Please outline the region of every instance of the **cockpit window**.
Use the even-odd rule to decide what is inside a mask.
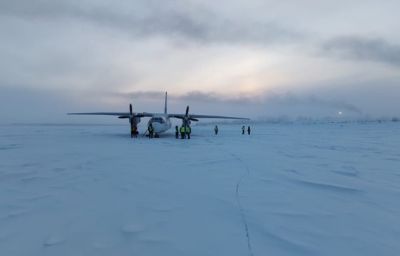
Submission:
[[[165,122],[163,118],[159,117],[154,117],[153,120],[153,122],[162,123],[164,123]]]

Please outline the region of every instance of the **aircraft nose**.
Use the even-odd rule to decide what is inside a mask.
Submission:
[[[158,130],[160,128],[161,124],[157,122],[152,122],[152,125],[155,130]]]

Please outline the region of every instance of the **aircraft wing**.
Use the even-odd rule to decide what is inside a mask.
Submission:
[[[243,120],[250,120],[249,118],[237,117],[224,116],[212,115],[203,115],[195,114],[191,114],[189,115],[190,119],[199,119],[203,118],[210,119],[226,119]],[[169,114],[170,117],[172,117],[180,119],[183,119],[187,116],[184,114]]]
[[[68,115],[100,115],[113,116],[117,116],[120,118],[128,118],[130,117],[130,113],[128,112],[86,112],[83,113],[68,113]],[[136,117],[150,117],[154,115],[156,113],[133,113],[133,116]]]

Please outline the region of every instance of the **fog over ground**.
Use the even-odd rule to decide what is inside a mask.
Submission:
[[[137,111],[163,111],[163,91],[170,92],[170,112],[183,112],[188,103],[193,111],[214,114],[245,115],[254,118],[286,115],[291,116],[334,117],[340,112],[351,119],[363,116],[400,116],[400,104],[397,98],[400,92],[400,37],[397,16],[400,5],[399,1],[301,1],[288,0],[212,1],[145,1],[43,0],[37,1],[18,0],[14,1],[0,1],[0,109],[1,123],[18,122],[67,122],[71,119],[64,113],[75,111],[125,111],[131,101]]]

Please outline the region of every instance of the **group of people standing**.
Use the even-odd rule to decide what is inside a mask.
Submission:
[[[179,129],[178,126],[175,126],[175,136],[177,140],[179,137],[179,133],[181,139],[186,139],[184,138],[190,139],[191,129],[191,127],[187,125],[182,125]],[[251,133],[251,128],[249,125],[246,130],[246,126],[242,126],[242,134],[244,135],[246,132],[247,129],[247,134],[250,135]],[[217,124],[214,128],[214,131],[215,135],[218,135],[219,129]]]
[[[175,126],[175,136],[177,140],[180,136],[181,139],[190,139],[191,137],[191,127],[188,125],[183,125],[179,128],[178,126]],[[154,132],[154,128],[151,123],[148,127],[148,135],[149,139],[152,138],[154,138],[155,134]],[[243,136],[246,132],[247,130],[247,134],[250,135],[251,133],[251,129],[249,125],[246,130],[246,127],[247,126],[242,126],[242,134]],[[132,137],[136,137],[138,133],[137,130],[137,128],[135,129],[132,128],[131,135]],[[218,135],[219,129],[217,125],[214,127],[214,131],[215,135]]]
[[[214,131],[215,135],[218,135],[219,129],[217,125],[214,127]],[[244,135],[246,131],[246,126],[242,126],[242,134]],[[247,128],[247,132],[249,136],[251,133],[251,129],[249,125]]]
[[[179,128],[178,126],[175,126],[175,136],[177,140],[179,137],[179,133],[181,139],[186,139],[184,138],[190,139],[191,131],[191,127],[188,125],[183,125]]]
[[[244,126],[242,126],[242,135],[244,135],[246,131],[246,127]],[[251,129],[249,125],[247,128],[247,132],[249,136],[251,133]]]
[[[214,127],[214,131],[215,135],[218,135],[219,129],[217,125]],[[244,135],[246,131],[246,126],[242,126],[242,135]],[[247,128],[247,132],[249,136],[251,133],[251,129],[249,125]]]

